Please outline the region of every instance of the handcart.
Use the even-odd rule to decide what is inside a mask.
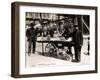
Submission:
[[[49,39],[49,40],[47,39],[47,40],[42,39],[42,40],[37,40],[37,42],[42,43],[42,53],[44,56],[55,57],[56,58],[64,59],[64,60],[70,60],[70,57],[71,55],[69,54],[69,47],[72,47],[74,44],[71,40],[66,40],[66,39],[58,38],[58,39],[57,38],[51,38],[51,39]],[[44,44],[46,44],[45,47],[44,47]],[[44,48],[45,48],[45,49]]]

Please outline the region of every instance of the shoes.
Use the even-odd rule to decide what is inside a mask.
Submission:
[[[33,51],[32,54],[35,54],[35,51]]]
[[[80,62],[80,60],[75,60],[77,59],[70,61],[72,62]]]
[[[34,54],[36,52],[31,52]]]
[[[32,55],[30,54],[32,53],[28,53],[28,56]]]

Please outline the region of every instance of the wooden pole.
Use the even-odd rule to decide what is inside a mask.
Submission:
[[[44,45],[42,41],[42,55],[44,55]],[[42,23],[42,13],[40,13],[40,22]],[[42,24],[42,29],[43,29],[43,25]],[[43,38],[43,33],[42,36]]]

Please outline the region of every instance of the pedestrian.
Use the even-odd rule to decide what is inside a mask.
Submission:
[[[77,25],[73,26],[75,27],[73,34],[72,41],[74,42],[74,46],[75,56],[75,60],[72,60],[72,62],[80,62],[81,58],[81,48],[83,44],[83,36],[81,31],[80,31],[78,26]]]
[[[30,56],[32,50],[32,53],[35,53],[36,44],[37,34],[34,28],[35,24],[31,23],[30,26],[30,28],[26,30],[26,33],[28,44],[29,42],[28,47],[28,55]]]

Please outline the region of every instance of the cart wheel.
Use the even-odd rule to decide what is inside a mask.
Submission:
[[[64,58],[64,60],[68,60],[67,61],[71,60],[71,56],[67,54],[66,54]]]
[[[61,53],[57,54],[57,57],[60,59],[64,58],[63,57],[63,55],[64,54]]]
[[[60,53],[57,55],[59,59],[67,60],[67,61],[71,60],[71,59],[70,55],[66,54],[65,55],[62,53]]]
[[[52,43],[48,43],[45,48],[45,56],[51,56],[55,57],[56,53],[57,55],[57,50],[55,45]]]

